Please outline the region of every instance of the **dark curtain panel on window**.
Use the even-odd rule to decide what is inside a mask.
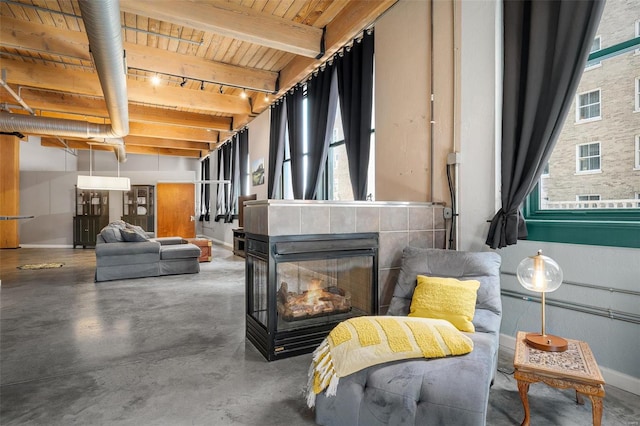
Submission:
[[[501,170],[501,191],[502,207],[492,219],[486,243],[492,248],[500,248],[517,243],[517,239],[527,237],[526,226],[519,208],[538,180],[558,138],[584,68],[597,28],[604,5],[604,0],[564,1],[504,0],[504,65]]]
[[[304,117],[303,110],[303,89],[297,86],[293,92],[287,93],[286,98],[287,121],[289,133],[289,138],[291,161],[291,176],[294,199],[303,199],[304,195],[303,191],[305,178],[304,171],[304,125],[303,121]]]
[[[230,181],[232,177],[232,143],[227,142],[222,148],[223,154],[223,179]],[[222,214],[225,223],[228,223],[228,217],[230,209],[230,194],[233,193],[232,183],[230,184],[223,184],[224,191],[223,206]]]
[[[249,129],[245,128],[239,133],[238,147],[239,159],[238,164],[239,182],[240,186],[237,192],[240,195],[248,195],[247,189],[248,185],[247,178],[248,180],[248,171],[249,137]]]
[[[315,199],[322,175],[322,171],[325,167],[336,113],[338,96],[336,72],[334,66],[327,64],[324,70],[319,71],[317,75],[307,82],[308,114],[308,127],[309,133],[308,138],[308,166],[307,185],[304,199]]]
[[[236,204],[237,202],[236,193],[240,180],[238,162],[239,164],[239,136],[237,132],[232,138],[231,142],[227,144],[229,152],[229,170],[228,179],[232,182],[224,187],[228,187],[228,190],[226,200],[226,205],[224,222],[228,224],[232,222]]]
[[[284,157],[285,136],[286,124],[286,100],[282,99],[271,106],[270,113],[269,161],[268,166],[268,199],[275,199],[277,192],[277,185],[280,181],[282,174],[282,168]]]
[[[222,184],[218,183],[216,191],[216,213],[215,220],[216,222],[220,220],[224,217],[225,207],[225,196],[227,189],[227,185]],[[224,147],[217,149],[217,180],[225,180],[224,161]]]
[[[349,165],[350,177],[355,200],[365,200],[367,196],[367,177],[369,161],[371,130],[373,90],[374,35],[372,31],[370,35],[366,33],[361,41],[354,42],[354,46],[336,59],[339,95],[346,149]]]
[[[199,220],[202,221],[210,221],[210,183],[201,183],[201,214]],[[201,180],[210,180],[210,157],[206,157],[201,163]]]

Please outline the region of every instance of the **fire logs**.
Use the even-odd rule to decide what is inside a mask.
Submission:
[[[286,321],[293,321],[305,319],[318,316],[330,315],[348,312],[351,310],[351,296],[349,292],[337,287],[331,287],[323,288],[321,279],[312,279],[308,290],[298,293],[288,291],[288,283],[282,282],[277,294],[277,307],[279,315]]]

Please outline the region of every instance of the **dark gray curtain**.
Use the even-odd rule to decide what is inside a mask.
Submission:
[[[304,199],[316,199],[317,191],[326,163],[337,107],[338,94],[337,89],[337,81],[335,69],[332,65],[328,65],[307,83],[309,144],[308,149],[308,167],[307,184]]]
[[[526,226],[519,208],[526,197],[533,189],[540,176],[558,138],[584,68],[597,28],[604,5],[604,0],[560,1],[504,0],[504,67],[501,165],[501,195],[502,207],[492,219],[486,243],[492,248],[500,248],[517,243],[518,238],[527,238]]]
[[[201,183],[201,214],[198,221],[210,221],[210,183]],[[201,180],[210,180],[210,157],[206,157],[201,163]]]
[[[354,200],[365,200],[367,196],[367,177],[369,161],[371,130],[373,90],[374,33],[369,34],[365,33],[363,39],[359,42],[355,42],[352,48],[336,59],[339,96],[348,162],[351,182],[354,196]]]
[[[286,100],[282,99],[271,106],[270,115],[269,157],[268,170],[268,199],[275,199],[277,194],[277,185],[281,179],[284,156],[286,121]]]
[[[297,86],[292,92],[287,93],[286,98],[287,120],[290,152],[291,158],[291,176],[294,199],[303,199],[304,195],[303,191],[305,178],[304,171],[304,132],[303,89]]]
[[[239,196],[248,195],[247,189],[248,171],[249,137],[249,129],[245,128],[240,132],[238,142],[238,147],[239,157],[238,164],[239,182],[240,186],[237,192]]]
[[[226,194],[226,205],[224,221],[226,223],[232,223],[237,201],[236,192],[240,183],[239,162],[239,135],[237,132],[232,138],[230,143],[226,144],[229,150],[229,178],[231,183],[224,186],[229,188]]]
[[[231,155],[230,144],[227,143],[217,150],[217,180],[226,180],[230,179],[230,165]],[[225,218],[229,189],[229,185],[225,184],[218,184],[217,188],[216,209],[216,213],[215,222]]]

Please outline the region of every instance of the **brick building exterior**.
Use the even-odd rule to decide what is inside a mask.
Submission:
[[[640,131],[640,52],[636,50],[607,59],[600,64],[588,67],[584,73],[562,131],[549,163],[549,174],[542,178],[541,202],[543,208],[579,208],[585,205],[561,206],[559,202],[574,202],[580,200],[612,200],[635,199],[640,197],[640,168],[638,163]],[[600,25],[594,43],[593,51],[605,48],[636,37],[640,19],[640,3],[636,0],[607,0]]]

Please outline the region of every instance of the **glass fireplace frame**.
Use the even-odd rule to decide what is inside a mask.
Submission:
[[[290,357],[312,352],[338,323],[346,319],[363,315],[377,315],[379,310],[378,291],[378,264],[379,238],[377,233],[324,234],[302,235],[270,236],[246,233],[246,337],[263,355],[269,361]],[[307,261],[338,260],[368,257],[371,261],[370,284],[370,301],[346,312],[340,312],[288,322],[279,317],[277,306],[280,284],[278,280],[278,266],[284,262],[303,263]],[[256,282],[265,278],[267,282]],[[262,290],[266,285],[266,295]]]

